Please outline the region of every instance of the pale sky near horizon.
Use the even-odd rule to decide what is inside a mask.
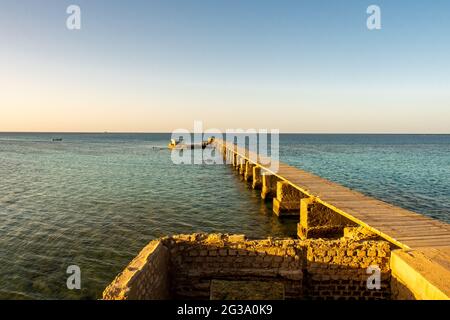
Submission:
[[[152,0],[148,1],[64,0],[0,0],[0,131],[170,132],[178,128],[192,129],[194,120],[202,120],[206,128],[276,128],[282,132],[331,133],[450,133],[450,1],[402,0],[350,0],[346,1],[324,0],[285,1],[265,0]],[[66,9],[71,3],[81,6],[82,30],[70,32],[66,27]],[[374,3],[381,7],[382,30],[370,31],[366,28],[367,7]]]

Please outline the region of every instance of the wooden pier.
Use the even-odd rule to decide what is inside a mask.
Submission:
[[[225,160],[242,176],[242,180],[261,192],[261,198],[273,201],[273,212],[279,216],[293,216],[298,219],[298,238],[247,240],[245,235],[199,234],[167,236],[151,241],[111,284],[104,290],[103,299],[167,299],[172,297],[184,299],[225,299],[216,292],[227,292],[227,297],[251,298],[328,299],[349,299],[450,300],[450,225],[392,205],[365,195],[284,163],[263,157],[244,148],[217,139],[210,143],[212,148],[221,152]],[[268,288],[275,288],[274,292],[267,294]]]
[[[244,181],[250,181],[255,189],[260,187],[262,198],[273,198],[273,204],[274,212],[279,215],[299,215],[299,238],[306,238],[342,229],[346,226],[353,225],[361,226],[403,249],[433,248],[450,247],[450,225],[445,223],[387,203],[350,189],[313,174],[277,161],[278,170],[272,170],[268,164],[270,160],[244,148],[216,139],[216,145],[228,163],[232,164],[244,177]]]

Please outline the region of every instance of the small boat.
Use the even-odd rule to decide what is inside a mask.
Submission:
[[[53,137],[52,142],[60,142],[64,140],[61,138],[54,138]]]
[[[182,144],[183,138],[181,137],[180,136],[179,140],[171,139],[169,145],[168,143],[168,148],[170,149],[174,149],[178,146]]]
[[[213,137],[208,138],[208,140],[204,141],[201,143],[191,144],[187,144],[183,143],[183,140],[180,136],[180,138],[177,142],[175,139],[171,139],[171,140],[168,146],[169,149],[200,149],[198,148],[204,149],[215,141],[215,138]]]

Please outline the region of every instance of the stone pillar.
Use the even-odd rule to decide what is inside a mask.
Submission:
[[[245,181],[249,181],[252,178],[253,174],[253,170],[254,164],[253,164],[249,161],[247,161],[246,164],[244,178]]]
[[[235,170],[239,172],[241,163],[241,157],[238,155],[236,155],[236,159]]]
[[[261,198],[264,199],[272,198],[275,196],[276,192],[276,185],[277,177],[267,172],[263,172],[261,175],[262,183]]]
[[[252,179],[253,177],[252,185],[253,189],[261,189],[262,184],[261,173],[261,167],[254,165],[253,168]]]
[[[300,208],[300,201],[303,196],[300,191],[295,188],[285,181],[278,181],[276,189],[276,196],[273,200],[273,212],[278,216],[284,215],[298,216]]]
[[[299,238],[303,240],[307,239],[308,233],[308,220],[314,199],[312,198],[304,198],[300,200],[300,221],[298,225],[297,232]]]
[[[340,238],[344,236],[344,228],[349,227],[356,226],[356,224],[343,216],[315,201],[314,198],[302,198],[300,204],[300,222],[298,225],[298,235],[300,239],[319,238]]]
[[[239,158],[237,154],[233,153],[233,162],[232,164],[235,169],[237,167]]]
[[[244,175],[245,174],[246,164],[247,160],[243,158],[240,159],[239,168],[239,173],[240,175]]]

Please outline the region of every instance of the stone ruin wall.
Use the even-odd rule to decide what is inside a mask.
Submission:
[[[165,299],[169,298],[190,299],[209,299],[211,280],[215,279],[226,280],[241,280],[276,281],[284,284],[286,299],[389,299],[391,295],[390,290],[390,271],[389,267],[390,245],[384,241],[368,239],[344,238],[333,240],[314,239],[310,240],[282,239],[246,240],[243,235],[199,234],[177,235],[152,241],[106,289],[103,294],[103,299]],[[381,290],[368,290],[366,283],[369,276],[365,271],[369,265],[378,265],[382,273]]]
[[[169,249],[159,240],[155,240],[150,242],[114,280],[103,292],[103,299],[108,300],[157,300],[170,298],[170,279],[169,270],[170,264]]]
[[[390,299],[391,295],[390,288],[390,270],[389,266],[390,248],[390,244],[384,241],[370,240],[359,241],[355,240],[335,240],[329,241],[318,239],[320,240],[309,240],[307,246],[305,288],[307,288],[306,297],[317,299],[343,299],[347,300],[356,299]],[[368,266],[379,266],[381,273],[381,290],[367,289],[367,279],[371,275],[367,273]]]
[[[298,299],[302,297],[303,263],[303,248],[297,245],[294,240],[262,240],[246,241],[243,236],[225,236],[212,234],[214,235],[182,235],[169,238],[166,243],[170,249],[171,255],[172,293],[175,298],[188,299],[208,299],[210,295],[210,283],[212,279],[229,280],[243,280],[274,281],[283,282],[285,289],[285,298]]]

